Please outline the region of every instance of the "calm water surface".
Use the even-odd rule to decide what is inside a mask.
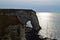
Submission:
[[[44,37],[56,38],[56,39],[60,40],[60,14],[59,13],[55,13],[43,12],[37,12],[37,16],[39,20],[40,25],[42,28],[42,30],[38,33],[40,34]]]

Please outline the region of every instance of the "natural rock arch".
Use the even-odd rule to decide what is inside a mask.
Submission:
[[[24,29],[24,26],[28,20],[31,20],[32,25],[34,30],[38,31],[42,28],[39,26],[38,18],[37,20],[36,12],[32,10],[22,9],[0,9],[0,20],[1,18],[0,23],[0,34],[2,34],[1,37],[4,36],[9,25],[15,25],[20,24]],[[20,19],[21,17],[21,21]],[[21,28],[21,30],[22,30],[22,29]],[[22,40],[22,39],[21,38],[21,40]]]

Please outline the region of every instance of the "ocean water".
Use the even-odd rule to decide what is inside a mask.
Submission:
[[[56,38],[58,40],[60,40],[60,13],[56,13],[48,12],[37,12],[37,16],[39,21],[39,23],[42,28],[39,32],[39,34],[43,36],[43,37]]]

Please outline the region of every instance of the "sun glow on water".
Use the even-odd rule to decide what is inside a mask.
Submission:
[[[46,17],[49,16],[47,17],[51,16],[51,13],[45,12],[41,12],[39,13],[38,11],[37,15],[44,17]]]
[[[53,28],[49,24],[51,24],[50,20],[51,20],[51,17],[52,17],[52,13],[49,13],[49,12],[39,12],[37,13],[37,17],[38,17],[40,25],[42,27],[42,30],[40,31],[41,33],[40,34],[42,34],[44,36],[47,37],[47,36],[49,37],[51,33],[49,31],[50,31],[49,28]],[[48,25],[48,26],[47,25]],[[52,29],[51,29],[52,30]],[[48,31],[47,31],[48,30]],[[49,32],[49,33],[48,32]]]

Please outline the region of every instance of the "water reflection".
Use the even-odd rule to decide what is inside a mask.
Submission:
[[[41,13],[37,12],[37,14],[39,21],[40,25],[42,28],[42,30],[38,33],[45,37],[52,37],[56,34],[53,34],[54,29],[53,31],[53,29],[55,25],[54,24],[52,21],[53,19],[54,21],[53,16],[55,16],[51,13],[45,12],[39,12]]]

